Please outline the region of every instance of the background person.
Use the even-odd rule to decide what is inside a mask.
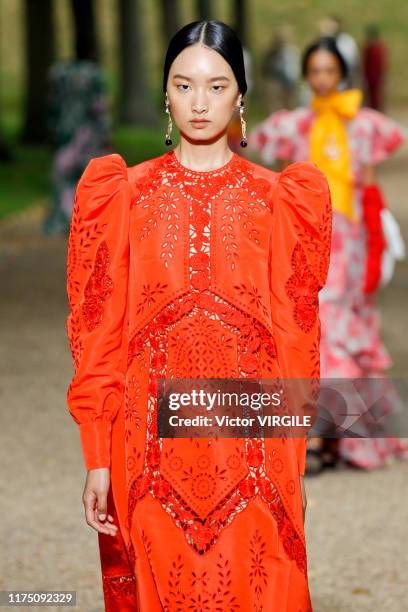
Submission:
[[[401,127],[383,114],[361,106],[362,93],[359,89],[339,90],[339,85],[347,76],[347,65],[332,37],[322,37],[308,47],[303,54],[302,71],[314,95],[308,108],[299,108],[292,111],[283,110],[271,115],[251,132],[249,141],[252,147],[260,152],[264,162],[272,164],[277,158],[283,166],[292,161],[308,159],[316,163],[325,174],[329,182],[333,206],[333,225],[329,273],[327,282],[319,296],[322,327],[321,346],[321,375],[325,378],[383,378],[393,362],[381,339],[380,315],[375,300],[381,277],[381,263],[385,245],[381,222],[381,211],[386,205],[374,168],[402,145],[405,136]],[[338,452],[342,459],[356,466],[367,469],[381,466],[391,457],[404,455],[407,446],[396,438],[344,438],[338,441],[310,440],[308,454],[310,461],[310,470],[319,471],[326,465],[334,465]]]

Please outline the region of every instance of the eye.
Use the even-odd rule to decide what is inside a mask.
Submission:
[[[179,84],[181,85],[177,85],[177,88],[181,91],[187,91],[187,89],[183,89],[190,87],[186,84]]]
[[[225,87],[221,85],[213,85],[213,88],[217,93],[223,90]]]

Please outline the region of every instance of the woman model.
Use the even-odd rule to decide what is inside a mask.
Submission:
[[[68,390],[68,407],[79,428],[87,472],[83,499],[87,523],[98,531],[106,610],[248,610],[311,611],[304,532],[305,494],[303,480],[305,457],[305,438],[170,439],[157,436],[157,378],[267,378],[282,377],[319,378],[319,326],[317,293],[324,284],[328,267],[331,225],[330,197],[326,178],[311,162],[295,163],[279,174],[242,158],[227,147],[227,130],[234,113],[241,111],[244,147],[246,143],[243,112],[246,83],[241,43],[232,30],[220,21],[199,21],[186,25],[172,38],[165,58],[163,88],[170,121],[165,143],[171,145],[172,118],[180,130],[180,144],[160,156],[129,168],[117,153],[91,160],[79,183],[69,239],[67,284],[70,302],[68,332],[76,371]]]
[[[382,255],[385,247],[381,223],[381,211],[386,205],[376,178],[375,168],[404,142],[403,131],[396,123],[378,112],[361,106],[362,93],[359,89],[337,90],[347,76],[347,68],[333,38],[323,37],[307,48],[303,56],[302,71],[313,93],[309,107],[302,107],[291,111],[283,110],[273,114],[254,129],[249,138],[249,144],[259,151],[264,162],[271,163],[278,159],[284,168],[288,162],[306,159],[314,161],[326,175],[330,188],[333,210],[333,224],[330,266],[326,285],[319,295],[321,326],[321,376],[325,378],[353,378],[384,377],[392,359],[381,342],[379,313],[375,304],[375,292],[380,283]],[[308,469],[319,471],[326,465],[332,465],[336,460],[337,451],[342,459],[358,467],[371,468],[378,467],[391,457],[402,455],[407,448],[400,440],[393,438],[342,438],[338,443],[312,439],[308,445]]]

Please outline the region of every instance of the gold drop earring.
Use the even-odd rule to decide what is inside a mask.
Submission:
[[[165,138],[165,144],[168,146],[172,145],[171,132],[172,132],[173,124],[170,111],[168,98],[166,93],[165,106],[165,111],[168,115],[168,123],[167,130]]]
[[[241,123],[242,139],[240,143],[241,147],[246,147],[247,145],[246,124],[246,122],[243,115],[245,110],[244,103],[241,95],[240,101],[240,105],[239,110]]]

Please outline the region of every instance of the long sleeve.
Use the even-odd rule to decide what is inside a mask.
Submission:
[[[67,391],[67,404],[74,421],[79,425],[80,437],[86,468],[110,467],[111,427],[124,395],[125,362],[124,348],[125,342],[124,323],[126,314],[129,260],[129,218],[131,191],[127,176],[127,168],[123,159],[117,154],[91,159],[78,184],[68,240],[67,267],[67,291],[70,310],[67,320],[67,331],[75,372]]]
[[[331,240],[332,214],[330,194],[326,178],[320,170],[311,162],[297,162],[290,165],[279,175],[273,200],[273,224],[271,240],[270,269],[271,308],[274,333],[278,349],[278,357],[282,378],[320,378],[320,329],[318,291],[325,285],[328,270]],[[296,439],[300,475],[305,473],[306,439]]]

